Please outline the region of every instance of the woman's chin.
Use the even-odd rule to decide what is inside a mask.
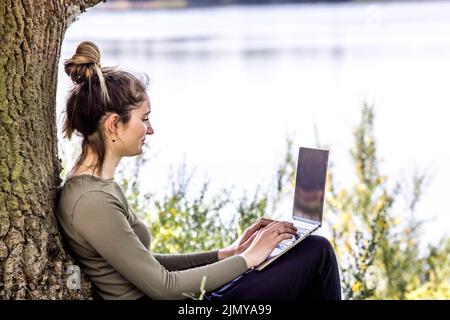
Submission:
[[[143,148],[144,150],[143,146],[140,146],[136,151],[132,152],[128,155],[128,157],[132,157],[140,155],[143,153]]]
[[[144,149],[143,146],[141,146],[138,151],[136,155],[138,155],[142,154]]]

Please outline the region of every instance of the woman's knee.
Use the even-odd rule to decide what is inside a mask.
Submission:
[[[324,253],[328,256],[333,256],[335,255],[333,246],[332,245],[328,239],[322,236],[318,235],[310,235],[304,240],[305,244],[308,248],[308,252],[309,251],[317,253]]]
[[[293,259],[302,263],[306,259],[312,262],[315,261],[319,261],[325,259],[327,260],[335,258],[335,254],[332,245],[328,239],[322,236],[316,235],[310,235],[297,245],[288,252],[286,256],[292,257]],[[302,257],[302,259],[297,259],[298,256]]]
[[[330,242],[326,237],[318,235],[310,235],[306,240],[308,240],[311,244],[312,245],[318,247],[322,249],[329,250],[333,250],[332,244]]]

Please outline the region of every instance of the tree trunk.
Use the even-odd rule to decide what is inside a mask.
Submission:
[[[60,176],[61,166],[57,148],[56,106],[55,102],[58,67],[61,47],[65,32],[75,15],[100,2],[102,0],[0,0],[0,183],[0,299],[91,299],[91,284],[82,274],[80,286],[70,285],[76,275],[70,266],[75,264],[62,240],[55,217],[56,191],[61,182]]]

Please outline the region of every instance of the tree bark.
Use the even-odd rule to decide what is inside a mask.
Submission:
[[[61,182],[60,173],[62,168],[57,149],[56,102],[55,102],[58,67],[61,47],[65,32],[77,13],[82,13],[87,8],[95,5],[102,0],[0,0],[0,217],[0,299],[91,299],[91,285],[85,276],[81,273],[81,288],[75,289],[68,284],[70,266],[75,264],[62,240],[55,216],[56,200],[56,191]]]

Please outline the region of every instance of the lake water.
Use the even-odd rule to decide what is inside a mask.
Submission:
[[[73,54],[78,43],[85,40],[96,41],[102,52],[102,66],[117,65],[127,70],[147,73],[151,80],[149,90],[152,107],[151,121],[156,133],[148,140],[149,154],[156,155],[142,170],[142,182],[146,190],[163,192],[171,165],[176,168],[184,159],[190,168],[195,166],[198,180],[206,176],[212,178],[212,188],[235,185],[238,190],[254,190],[257,183],[266,183],[275,175],[275,166],[284,151],[286,133],[294,137],[294,145],[316,146],[314,126],[318,128],[321,143],[329,143],[337,181],[342,185],[352,185],[353,173],[348,151],[352,141],[351,129],[358,122],[362,102],[367,100],[375,105],[376,117],[375,132],[382,162],[381,171],[399,180],[416,168],[430,171],[434,175],[416,212],[419,218],[435,218],[434,222],[427,224],[425,238],[433,243],[447,232],[450,221],[445,202],[448,192],[450,153],[446,141],[450,134],[447,115],[450,102],[450,1],[424,2],[252,6],[121,12],[99,10],[109,5],[101,4],[85,13],[68,30],[62,47],[57,98],[57,116],[61,113],[69,83],[62,66],[63,60]],[[61,140],[59,149],[70,150],[70,145]],[[60,135],[62,124],[60,117],[58,126]]]

